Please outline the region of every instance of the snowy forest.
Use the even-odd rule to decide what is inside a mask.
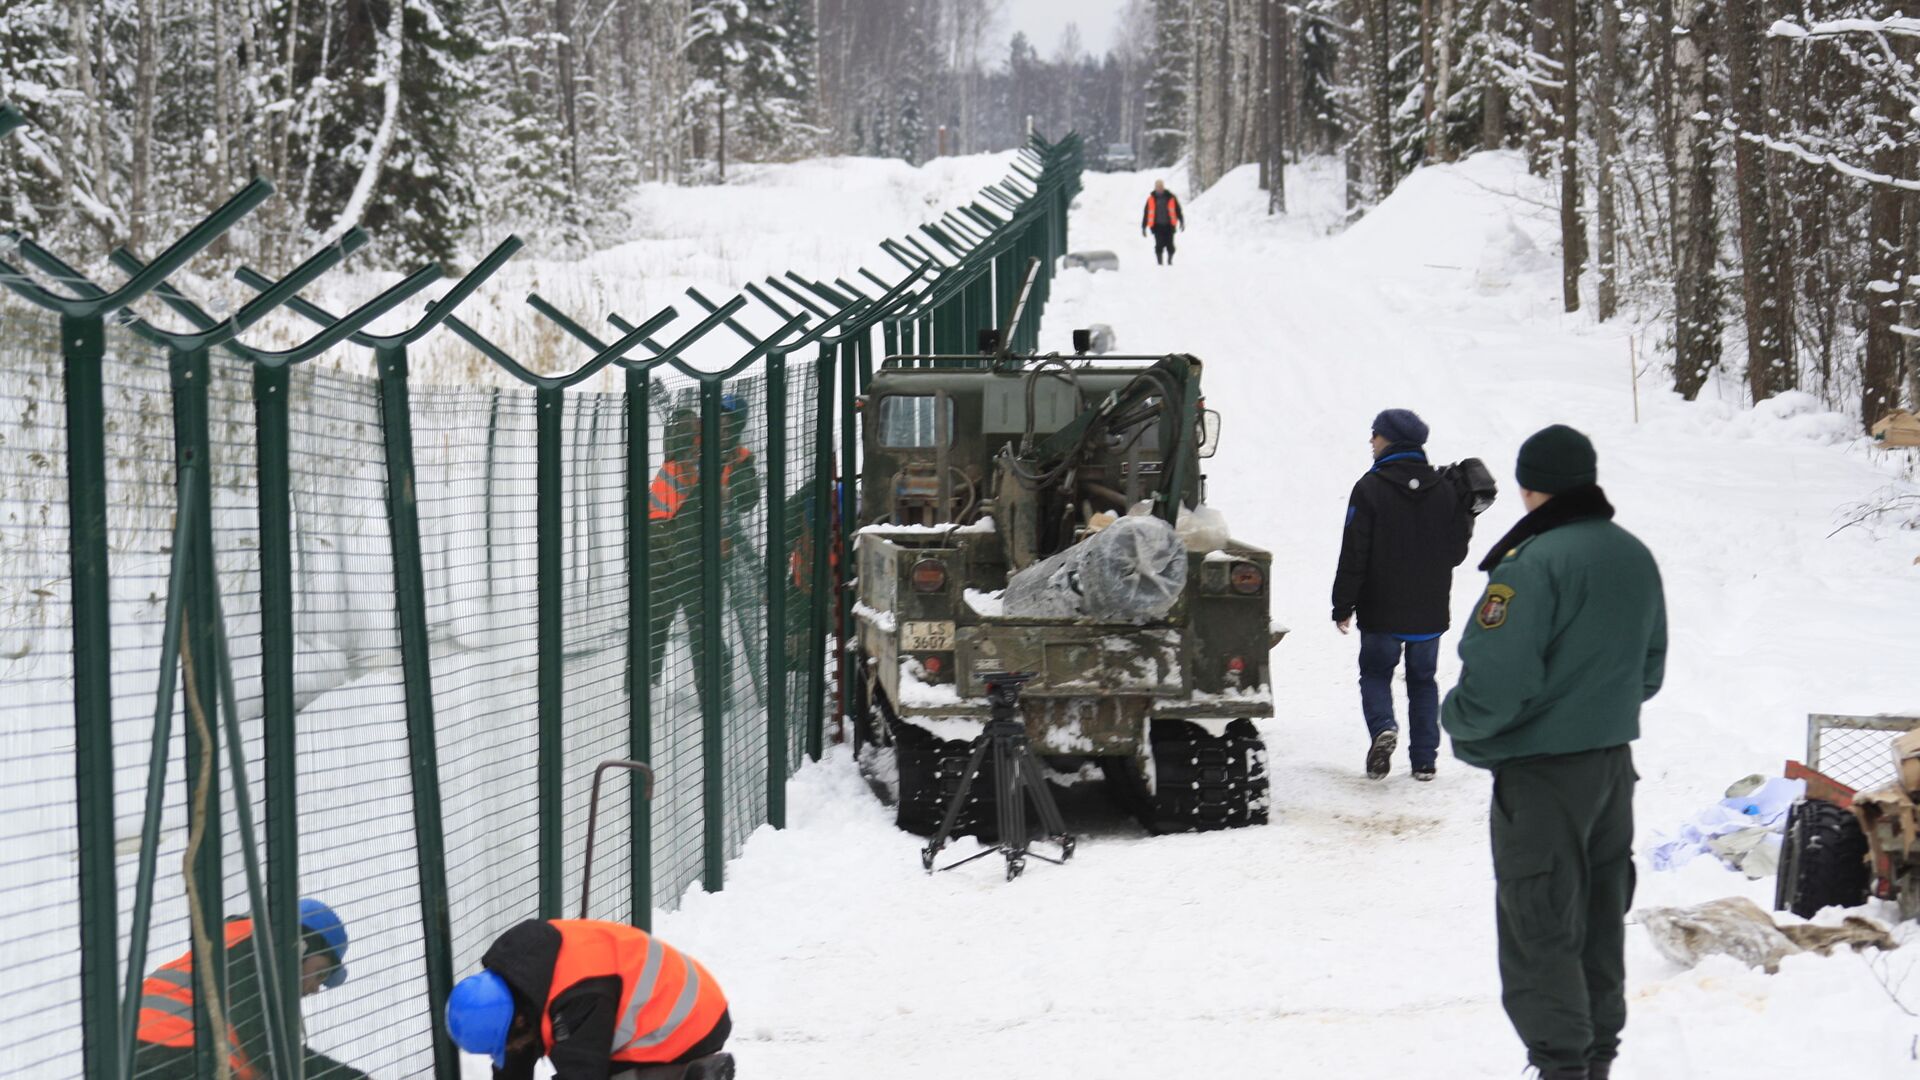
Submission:
[[[937,154],[1005,150],[1024,143],[1029,116],[1040,131],[1082,130],[1092,140],[1129,141],[1145,73],[1136,51],[1092,57],[1071,29],[1046,57],[1022,35],[1004,53],[988,45],[999,7],[993,0],[411,0],[10,0],[0,12],[0,95],[26,112],[32,128],[0,150],[0,224],[46,235],[91,234],[87,249],[172,235],[253,175],[276,183],[275,220],[240,240],[273,254],[362,225],[378,238],[380,259],[395,265],[425,257],[456,260],[474,223],[523,231],[536,246],[618,239],[625,191],[640,182],[724,183],[729,163],[779,161],[835,152],[923,161]]]
[[[586,248],[621,237],[633,185],[725,183],[730,164],[844,154],[923,160],[1018,146],[1028,129],[1083,132],[1090,146],[1133,144],[1144,167],[1185,166],[1193,194],[1241,164],[1257,163],[1273,212],[1285,212],[1284,164],[1330,154],[1344,161],[1351,220],[1420,166],[1491,148],[1516,149],[1559,190],[1565,309],[1656,322],[1674,388],[1693,398],[1716,373],[1737,379],[1753,401],[1802,388],[1871,422],[1920,395],[1916,261],[1920,256],[1918,21],[1873,4],[1761,5],[1741,0],[1114,0],[1123,10],[1110,47],[1096,55],[1072,27],[1054,44],[995,34],[1009,0],[297,0],[10,0],[0,18],[0,94],[29,114],[30,134],[0,148],[0,225],[80,238],[89,251],[173,234],[252,174],[272,179],[283,195],[238,243],[273,257],[362,224],[378,238],[380,261],[460,260],[478,222],[551,248]]]

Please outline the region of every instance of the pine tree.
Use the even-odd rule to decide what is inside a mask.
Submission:
[[[463,0],[407,0],[399,18],[400,41],[391,41],[395,0],[369,0],[320,12],[337,21],[319,32],[333,35],[332,67],[319,72],[331,89],[320,115],[317,143],[307,151],[315,156],[303,163],[313,177],[305,224],[315,233],[328,235],[358,223],[376,238],[384,258],[396,264],[453,258],[460,238],[474,221],[476,198],[470,156],[461,150],[459,117],[474,88],[469,66],[480,47],[464,25]],[[398,77],[396,108],[388,112],[388,77]]]
[[[1186,0],[1154,0],[1154,51],[1152,72],[1146,88],[1145,149],[1141,162],[1151,167],[1171,166],[1186,151],[1188,143],[1188,106],[1192,45]]]
[[[716,160],[723,180],[729,139],[748,156],[762,156],[776,149],[800,118],[801,80],[784,29],[787,13],[784,0],[696,0],[690,10],[685,33],[686,53],[693,77],[685,97],[690,124],[712,123]]]

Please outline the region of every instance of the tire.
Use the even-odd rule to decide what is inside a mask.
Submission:
[[[1799,802],[1789,814],[1776,886],[1776,907],[1808,919],[1826,907],[1856,907],[1867,903],[1871,881],[1867,839],[1852,811],[1819,799]]]

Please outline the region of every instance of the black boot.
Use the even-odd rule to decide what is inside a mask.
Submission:
[[[1589,1080],[1610,1080],[1613,1059],[1591,1062],[1586,1075]]]

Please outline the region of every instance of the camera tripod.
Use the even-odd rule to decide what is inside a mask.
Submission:
[[[924,870],[933,874],[936,855],[947,845],[989,752],[993,758],[998,842],[976,854],[938,869],[950,870],[998,852],[1005,854],[1007,881],[1020,877],[1028,856],[1059,866],[1072,857],[1077,839],[1067,831],[1048,786],[1042,767],[1033,754],[1018,707],[1022,685],[1034,677],[1030,674],[988,675],[986,689],[992,713],[981,735],[975,739],[964,774],[939,826],[920,855]],[[1059,859],[1031,852],[1024,803],[1031,797],[1047,838],[1061,846]]]

